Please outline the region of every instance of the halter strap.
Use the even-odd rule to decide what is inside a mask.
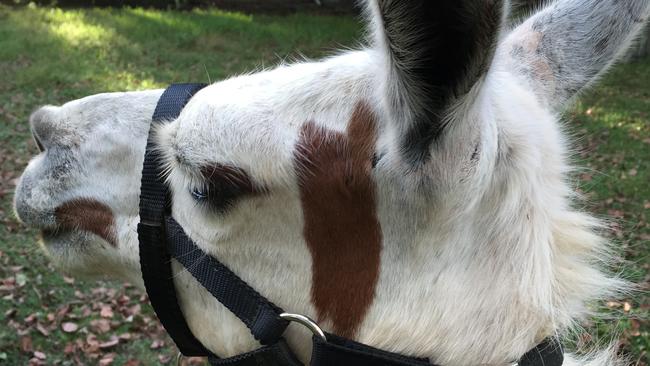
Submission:
[[[239,318],[250,330],[254,337],[264,345],[268,345],[278,342],[290,322],[279,317],[284,311],[258,293],[229,269],[215,258],[202,251],[185,233],[181,226],[172,218],[167,217],[167,246],[169,253],[187,269],[202,286],[206,289],[223,305]]]
[[[191,331],[179,306],[173,281],[173,275],[171,265],[171,258],[166,248],[165,225],[164,218],[168,208],[168,190],[162,179],[160,156],[151,133],[155,126],[177,118],[183,108],[192,96],[206,84],[174,84],[164,91],[153,114],[152,123],[147,143],[142,173],[140,195],[140,221],[138,225],[139,251],[141,271],[148,296],[156,314],[166,330],[183,354],[189,356],[207,356],[212,354],[196,338]]]

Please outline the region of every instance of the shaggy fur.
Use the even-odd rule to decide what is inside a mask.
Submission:
[[[580,90],[595,80],[630,44],[650,12],[650,0],[558,0],[510,30],[501,25],[507,9],[490,0],[443,2],[449,18],[439,23],[433,3],[418,2],[424,13],[409,11],[407,1],[375,0],[367,3],[373,40],[367,48],[316,62],[299,63],[215,83],[196,94],[177,119],[154,131],[166,164],[167,180],[173,194],[173,215],[193,240],[207,252],[216,256],[255,288],[284,309],[316,318],[326,330],[337,329],[338,296],[345,300],[344,291],[333,285],[327,302],[311,296],[318,284],[316,270],[334,257],[313,255],[306,229],[311,225],[326,227],[335,220],[319,224],[317,213],[305,211],[304,184],[322,183],[333,202],[342,202],[360,176],[368,191],[361,194],[380,227],[379,267],[376,279],[353,282],[372,295],[361,315],[345,325],[352,338],[382,349],[420,357],[445,366],[511,364],[548,335],[567,335],[577,322],[589,315],[588,303],[615,295],[626,284],[602,271],[612,259],[607,245],[597,234],[599,222],[572,207],[573,191],[568,182],[567,142],[557,116]],[[25,224],[46,230],[45,248],[63,269],[80,274],[110,274],[141,284],[136,230],[140,173],[150,120],[161,90],[97,95],[35,112],[30,122],[45,150],[30,162],[17,188],[15,210]],[[193,332],[210,350],[226,357],[258,347],[245,326],[174,263],[179,300]],[[58,230],[55,211],[78,199],[107,207],[113,215],[115,246],[89,230]],[[375,147],[363,146],[361,159],[345,139],[359,103],[367,105],[376,133]],[[337,227],[319,232],[318,246],[326,245],[329,233],[345,243],[355,231],[348,220],[356,210],[340,210]],[[356,162],[344,171],[364,173],[340,180],[304,176],[335,161]],[[616,365],[611,349],[583,358],[567,355],[566,365]],[[303,361],[309,358],[309,336],[293,326],[285,334]],[[230,193],[225,210],[201,204],[206,187]],[[470,36],[469,41],[459,45],[436,37],[430,29]],[[308,146],[322,146],[327,154],[305,149],[304,130],[327,131]],[[346,247],[352,258],[363,258],[364,245]],[[360,260],[348,265],[365,269],[377,260]],[[206,167],[228,167],[210,170],[222,174],[221,178],[206,174]],[[468,25],[479,19],[481,33]],[[410,52],[425,44],[424,53]],[[458,62],[448,63],[447,52]]]

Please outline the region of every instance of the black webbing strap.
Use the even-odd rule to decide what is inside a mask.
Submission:
[[[343,366],[433,366],[425,359],[412,358],[378,349],[331,334],[327,334],[327,342],[316,336],[313,337],[313,348],[310,366],[328,366],[332,365]],[[517,366],[563,366],[563,350],[558,338],[547,338],[534,348],[527,352],[518,362]]]
[[[563,364],[564,356],[564,351],[562,346],[558,339],[554,337],[548,338],[543,341],[534,348],[526,353],[518,362],[518,366],[560,366]]]
[[[297,360],[286,343],[284,339],[281,339],[273,345],[263,347],[254,351],[224,359],[220,359],[212,357],[208,359],[212,366],[304,366],[301,362]]]
[[[171,216],[167,220],[167,241],[169,253],[179,262],[222,304],[241,320],[251,331],[254,337],[264,345],[271,345],[279,340],[290,322],[279,317],[284,311],[263,297],[218,260],[202,251],[185,233],[182,228]]]
[[[342,366],[433,366],[425,359],[421,359],[409,357],[385,351],[372,347],[347,339],[330,334],[326,334],[327,341],[322,340],[319,336],[313,336],[313,345],[312,356],[310,366],[329,366],[333,365]]]
[[[145,154],[142,174],[140,196],[140,222],[138,226],[138,233],[141,271],[149,299],[159,319],[182,353],[187,356],[206,356],[211,354],[194,336],[190,330],[181,311],[176,295],[169,255],[165,246],[164,219],[168,204],[167,189],[162,179],[160,157],[150,133]],[[199,90],[203,88],[206,84],[178,84],[168,87],[160,98],[152,119],[152,124],[157,124],[177,118],[187,101]]]

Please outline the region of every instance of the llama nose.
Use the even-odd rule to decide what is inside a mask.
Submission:
[[[36,144],[40,152],[45,151],[47,146],[51,143],[54,131],[54,127],[52,125],[52,120],[51,116],[52,114],[51,107],[46,106],[40,108],[31,114],[29,121],[31,133]]]
[[[43,144],[36,133],[35,133],[34,129],[31,129],[32,133],[32,136],[37,147],[40,153],[45,151],[45,148]]]

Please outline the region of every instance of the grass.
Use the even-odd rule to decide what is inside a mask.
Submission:
[[[619,334],[623,348],[629,355],[634,365],[647,365],[650,358],[650,294],[650,223],[648,219],[650,209],[650,61],[616,66],[597,87],[582,97],[568,116],[568,124],[575,134],[579,147],[578,164],[585,168],[577,177],[580,188],[587,198],[587,208],[610,223],[610,234],[626,261],[622,267],[623,276],[641,285],[641,290],[634,297],[621,301],[611,301],[603,304],[604,310],[612,316],[611,321],[600,321],[593,325],[596,340],[606,341]]]
[[[158,88],[173,82],[216,80],[299,57],[299,51],[313,58],[328,54],[342,45],[353,46],[360,37],[360,25],[352,18],[309,15],[277,16],[246,15],[212,10],[185,12],[166,12],[137,9],[113,10],[109,9],[63,10],[33,7],[17,10],[0,7],[0,222],[0,364],[19,365],[45,356],[45,364],[96,364],[101,359],[114,359],[113,364],[154,364],[168,362],[174,351],[157,324],[148,305],[144,305],[138,291],[125,284],[72,280],[54,271],[36,244],[36,233],[21,227],[11,213],[12,190],[16,179],[36,149],[30,138],[27,123],[28,114],[41,104],[57,104],[98,92]],[[575,176],[576,182],[587,198],[586,208],[603,217],[612,218],[612,235],[627,260],[624,271],[626,276],[647,287],[649,278],[650,226],[647,219],[650,204],[650,61],[616,67],[595,90],[583,96],[566,118],[579,146],[576,158],[586,168]],[[614,319],[585,325],[587,330],[577,336],[577,342],[605,341],[619,335],[625,352],[642,366],[650,345],[650,327],[644,320],[649,316],[650,298],[640,293],[633,297],[601,305]],[[63,331],[63,323],[73,323],[78,329],[71,332]],[[102,311],[108,307],[112,314]]]

